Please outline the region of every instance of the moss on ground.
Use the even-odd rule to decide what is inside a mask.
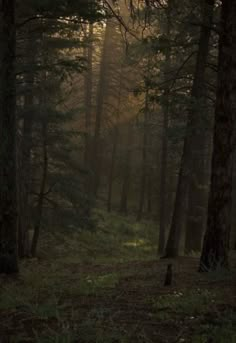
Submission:
[[[156,224],[148,222],[136,223],[133,218],[122,218],[114,214],[108,215],[98,210],[99,224],[95,232],[59,232],[42,236],[39,258],[25,261],[21,264],[21,274],[15,279],[1,277],[0,316],[0,343],[26,342],[47,343],[151,343],[172,343],[176,342],[199,343],[236,343],[236,309],[234,289],[235,275],[235,268],[229,273],[198,274],[197,270],[198,258],[182,258],[172,261],[174,273],[172,287],[163,287],[167,265],[170,261],[156,259],[156,242],[152,242],[156,232]],[[234,265],[236,259],[232,259]]]

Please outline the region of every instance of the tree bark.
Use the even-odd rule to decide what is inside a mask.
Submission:
[[[200,251],[202,244],[202,236],[205,230],[206,223],[207,203],[208,192],[207,181],[207,173],[205,159],[207,143],[211,140],[211,135],[206,132],[206,119],[209,115],[206,109],[206,102],[205,95],[206,91],[205,78],[206,63],[209,51],[209,45],[214,7],[214,0],[206,0],[203,9],[203,23],[200,36],[198,54],[193,86],[192,91],[192,98],[193,102],[192,111],[192,145],[190,163],[190,183],[189,188],[188,211],[186,230],[185,252],[188,253],[192,251]]]
[[[23,258],[30,256],[30,244],[29,231],[32,225],[31,220],[32,213],[31,212],[30,197],[32,174],[31,168],[32,166],[31,156],[32,146],[32,135],[34,115],[32,111],[34,106],[34,94],[33,90],[34,86],[34,70],[32,69],[27,72],[25,77],[26,91],[24,98],[24,116],[22,138],[20,143],[20,147],[18,155],[19,167],[19,175],[18,179],[19,191],[19,206],[18,229],[18,243],[19,257]],[[28,52],[26,62],[33,66],[35,64],[36,50],[35,43],[30,36],[30,32],[32,28],[30,24],[30,30],[29,28],[27,34],[28,45],[27,43]]]
[[[233,158],[234,133],[235,123],[236,99],[236,24],[235,20],[236,14],[236,0],[226,0],[222,2],[221,26],[219,46],[218,74],[217,97],[215,113],[212,166],[211,182],[208,207],[207,230],[205,234],[199,270],[204,271],[214,270],[218,268],[228,267],[228,257],[231,222],[232,190]]]
[[[159,254],[163,254],[165,249],[166,237],[166,203],[167,181],[167,170],[168,148],[168,137],[169,115],[169,92],[167,96],[167,101],[168,103],[163,110],[163,117],[162,140],[161,164],[160,189],[160,225],[159,231],[158,252]]]
[[[42,218],[43,210],[43,206],[46,187],[47,182],[48,168],[48,164],[47,133],[47,125],[46,123],[42,123],[42,137],[43,143],[42,141],[43,147],[43,166],[41,183],[37,206],[36,209],[36,218],[34,228],[34,232],[31,247],[31,254],[34,258],[35,257],[37,252],[37,248],[40,232]]]
[[[214,0],[205,0],[204,5],[203,26],[202,24],[200,35],[198,52],[194,77],[191,94],[193,105],[189,112],[182,156],[176,194],[173,216],[165,254],[168,258],[178,256],[179,252],[179,247],[182,234],[185,227],[185,214],[187,211],[190,180],[192,158],[191,158],[193,149],[197,144],[199,137],[196,132],[199,131],[199,118],[201,118],[201,108],[199,112],[198,106],[202,103],[204,86],[205,84],[205,77],[206,65],[209,49],[209,43],[211,31],[211,26],[214,4]],[[197,189],[194,182],[191,186],[195,187],[195,191],[201,191],[201,188]],[[196,206],[194,204],[194,211],[199,211],[197,203]]]
[[[147,211],[149,215],[152,215],[152,198],[153,192],[152,194],[153,186],[153,180],[152,175],[153,177],[153,171],[151,167],[150,166],[148,174],[147,191]]]
[[[232,249],[236,249],[236,210],[236,152],[234,147],[233,165],[233,175],[232,194],[232,203],[231,220],[231,224],[232,228],[230,240],[230,248]]]
[[[112,198],[113,186],[113,182],[115,166],[117,149],[118,140],[118,136],[119,136],[117,124],[116,125],[114,128],[113,135],[113,145],[112,150],[111,163],[109,176],[108,185],[108,192],[107,207],[107,211],[110,212],[111,212],[112,208]]]
[[[169,85],[167,85],[164,95],[165,98],[165,102],[162,108],[163,112],[163,122],[161,144],[161,164],[160,187],[160,202],[159,207],[160,219],[159,226],[160,224],[159,231],[158,252],[160,255],[164,253],[166,241],[166,204],[167,182],[167,170],[168,148],[168,138],[169,116],[170,94]],[[168,0],[168,6],[166,16],[167,16],[166,20],[167,22],[165,31],[168,38],[171,34],[171,16],[172,4],[170,0]],[[169,71],[171,60],[171,47],[169,43],[165,51],[165,74]]]
[[[29,195],[30,195],[31,171],[31,158],[32,138],[33,118],[30,112],[30,108],[32,108],[33,102],[33,95],[31,91],[25,96],[25,106],[26,114],[24,118],[23,130],[23,134],[21,148],[21,153],[19,157],[20,161],[19,170],[20,168],[19,193],[19,215],[18,234],[18,243],[19,257],[23,258],[29,256],[30,251],[29,242],[29,232],[31,224],[30,215],[31,215],[30,210]]]
[[[104,103],[105,89],[107,81],[107,59],[109,51],[110,40],[111,36],[111,26],[112,24],[110,20],[108,20],[106,25],[104,41],[103,50],[101,60],[100,72],[98,88],[97,93],[97,103],[95,124],[95,128],[93,141],[92,152],[92,160],[91,162],[92,166],[93,180],[92,185],[93,183],[93,193],[96,197],[100,182],[101,162],[101,130],[103,118],[103,111]]]
[[[5,273],[9,274],[18,272],[17,227],[17,192],[16,169],[16,120],[15,69],[16,36],[15,19],[15,9],[16,5],[15,0],[2,0],[0,12],[0,92],[0,137],[1,141],[0,148],[0,273]]]
[[[192,153],[192,157],[194,158],[191,163],[192,163],[192,168],[195,167],[196,168],[191,170],[190,181],[189,194],[187,214],[186,235],[185,240],[185,253],[188,254],[193,252],[197,252],[201,251],[202,243],[202,237],[205,231],[206,225],[207,208],[208,200],[208,169],[207,171],[208,164],[204,162],[206,151],[206,143],[209,139],[203,135],[199,135],[198,142],[198,146],[196,141]]]
[[[85,140],[85,149],[84,156],[85,166],[89,169],[91,161],[91,129],[92,103],[92,99],[93,77],[93,41],[92,43],[93,37],[93,24],[91,23],[89,24],[88,43],[88,47],[85,48],[85,56],[87,60],[87,65],[88,69],[85,75],[85,129],[86,133]]]
[[[112,206],[112,199],[113,185],[114,169],[115,171],[116,157],[117,149],[119,134],[119,123],[121,107],[121,104],[122,86],[123,71],[122,64],[120,70],[119,83],[118,102],[117,107],[114,130],[113,131],[113,144],[111,160],[111,165],[108,183],[108,193],[107,208],[108,212],[111,212]]]
[[[128,213],[128,198],[130,186],[131,166],[132,146],[133,137],[132,136],[132,122],[128,124],[127,146],[125,160],[124,167],[123,172],[124,170],[123,178],[121,194],[120,207],[120,213],[127,215]]]
[[[148,88],[146,91],[145,98],[144,119],[143,135],[142,148],[142,162],[140,190],[139,200],[139,204],[137,216],[137,220],[139,221],[142,219],[145,200],[147,179],[147,152],[148,132],[148,119],[149,115],[148,110],[149,112],[148,105],[148,98],[149,94],[148,93]]]

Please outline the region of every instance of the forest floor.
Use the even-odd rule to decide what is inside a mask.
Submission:
[[[151,232],[148,240],[147,230],[142,231],[146,224],[142,224],[133,236],[129,231],[134,224],[119,225],[123,238],[118,239],[121,250],[114,247],[118,232],[116,227],[112,237],[107,237],[107,245],[114,249],[109,252],[113,258],[106,257],[108,252],[104,247],[103,254],[98,240],[101,234],[95,236],[94,243],[89,246],[91,253],[87,252],[86,259],[81,250],[75,250],[76,242],[75,238],[57,244],[57,253],[44,250],[39,259],[24,261],[21,266],[21,274],[16,278],[0,277],[0,343],[30,342],[45,343],[162,343],[190,342],[195,343],[236,343],[236,256],[231,256],[231,272],[198,273],[198,257],[180,257],[176,260],[155,260],[153,256],[155,248],[147,248],[151,240]],[[163,286],[168,262],[173,264],[173,284],[167,287]],[[83,247],[86,243],[86,235],[83,234]],[[94,249],[98,256],[97,260],[93,255]],[[143,241],[144,251],[140,251]],[[135,240],[132,246],[131,235]],[[107,224],[101,230],[106,231]],[[129,244],[123,243],[128,239]],[[134,246],[136,253],[132,250]]]

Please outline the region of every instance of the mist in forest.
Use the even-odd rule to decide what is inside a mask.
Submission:
[[[211,0],[79,0],[75,1],[51,0],[1,0],[0,5],[0,343],[30,342],[89,343],[175,342],[204,343],[236,343],[236,310],[235,295],[236,273],[236,168],[235,141],[236,87],[236,0],[215,1]]]

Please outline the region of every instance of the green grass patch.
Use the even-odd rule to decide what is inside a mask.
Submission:
[[[157,320],[167,322],[174,319],[181,321],[191,328],[192,333],[191,338],[191,343],[207,343],[211,342],[218,343],[236,343],[236,314],[229,305],[225,305],[224,302],[225,301],[223,291],[219,290],[215,291],[203,290],[197,289],[199,290],[187,290],[161,296],[153,300],[153,307],[155,310]],[[183,340],[184,343],[187,340]]]
[[[155,260],[157,248],[157,228],[155,223],[148,221],[137,222],[133,217],[122,217],[114,213],[108,214],[102,210],[96,210],[95,214],[98,224],[96,230],[63,232],[63,230],[43,234],[40,241],[39,258],[25,261],[21,264],[21,272],[18,278],[10,281],[5,277],[0,287],[1,296],[0,301],[0,342],[1,340],[1,330],[6,330],[11,336],[10,343],[23,342],[50,343],[110,343],[151,342],[149,320],[157,324],[160,335],[167,339],[173,329],[184,326],[188,329],[184,334],[182,342],[201,343],[209,343],[210,338],[215,343],[235,343],[235,314],[232,307],[225,305],[224,290],[219,288],[205,289],[184,289],[174,292],[172,288],[166,288],[163,295],[152,293],[154,288],[159,286],[159,280],[163,277],[161,267],[152,271],[154,264],[139,263],[127,263],[125,262]],[[202,276],[206,283],[232,281],[233,274],[219,272]],[[135,292],[137,292],[137,300],[144,309],[144,313],[132,309]],[[128,312],[122,312],[129,301]],[[156,334],[155,324],[152,332]],[[140,289],[144,290],[140,298]],[[113,308],[113,301],[117,305]]]
[[[156,258],[157,248],[157,239],[155,240],[158,231],[157,224],[152,221],[147,221],[137,222],[135,218],[130,216],[124,217],[116,213],[108,213],[101,209],[97,209],[94,213],[95,220],[98,224],[94,230],[76,230],[68,232],[59,229],[54,232],[43,234],[40,241],[40,257],[44,259],[60,259],[65,263],[73,264],[82,263],[107,263],[124,262],[136,260],[148,260]]]
[[[191,291],[190,292],[186,290],[187,291],[176,292],[167,295],[161,296],[156,300],[154,300],[154,308],[158,311],[164,310],[177,313],[182,315],[183,314],[187,314],[191,316],[195,316],[200,315],[209,309],[209,306],[216,301],[216,297],[215,293],[213,293],[207,290]]]

